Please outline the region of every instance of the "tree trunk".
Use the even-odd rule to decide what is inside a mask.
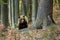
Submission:
[[[26,15],[27,13],[26,5],[25,2],[27,1],[22,0],[22,5],[23,9],[22,7],[23,10],[22,11],[23,15]]]
[[[8,9],[9,21],[9,26],[12,26],[12,9],[11,4],[11,0],[8,0]]]
[[[15,25],[18,26],[16,24],[18,23],[17,18],[18,20],[19,12],[19,0],[15,0]]]
[[[1,22],[1,1],[0,3],[0,24]]]
[[[32,0],[30,0],[30,7],[28,13],[29,11],[28,17],[30,23],[32,20]]]
[[[30,0],[22,0],[23,7],[24,15],[25,15],[29,14],[27,13],[29,9],[30,5]]]
[[[12,10],[12,26],[14,29],[15,25],[15,2],[14,1],[16,0],[11,0],[11,4]]]
[[[37,14],[37,12],[38,0],[32,0],[32,25],[36,24],[35,23],[36,18]]]
[[[57,0],[59,5],[60,8],[60,0]]]
[[[4,3],[1,2],[1,21],[2,19],[1,23],[6,27],[8,26],[8,11],[7,0],[3,0],[3,1]],[[2,1],[2,0],[1,0],[1,1]]]
[[[37,28],[41,28],[45,29],[46,28],[49,23],[49,25],[55,22],[52,21],[54,21],[52,17],[53,9],[53,0],[40,0],[39,7],[38,5],[38,10],[37,17],[35,25]]]

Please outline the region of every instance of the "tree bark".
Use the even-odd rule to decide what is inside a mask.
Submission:
[[[11,0],[8,0],[8,9],[9,21],[9,26],[12,26],[12,9],[11,4]]]
[[[0,3],[0,24],[1,22],[1,1]]]
[[[30,5],[30,0],[22,0],[23,7],[24,15],[28,16],[26,15],[29,13],[27,13],[29,9]]]
[[[19,0],[15,0],[15,25],[17,26],[18,21],[17,21],[19,14]]]
[[[38,0],[32,0],[32,26],[33,24],[34,26],[37,15],[37,10],[38,4]]]
[[[58,1],[59,8],[60,6],[60,0],[56,0]]]
[[[52,17],[53,11],[53,0],[40,0],[40,2],[38,8],[37,18],[35,23],[35,27],[40,28],[41,28],[45,29],[48,25],[49,23],[49,25],[53,23],[55,23]]]
[[[7,7],[8,3],[7,5],[7,0],[2,0],[1,0],[1,21],[2,19],[1,23],[6,27],[8,26],[8,5]],[[4,2],[3,4],[2,1]]]
[[[11,0],[11,4],[12,10],[12,26],[14,29],[15,25],[15,2],[14,1],[16,0]]]

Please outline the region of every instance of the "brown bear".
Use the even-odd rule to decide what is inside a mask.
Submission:
[[[28,24],[27,17],[22,15],[18,18],[18,29],[20,30],[21,29],[29,27],[28,26]]]

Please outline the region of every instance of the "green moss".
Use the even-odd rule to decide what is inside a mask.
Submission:
[[[56,25],[50,25],[48,28],[49,31],[54,31],[56,29]]]

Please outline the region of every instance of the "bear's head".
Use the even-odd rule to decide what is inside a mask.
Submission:
[[[20,23],[27,22],[28,24],[28,18],[26,16],[22,15],[21,14],[18,18],[18,22]]]

